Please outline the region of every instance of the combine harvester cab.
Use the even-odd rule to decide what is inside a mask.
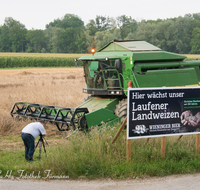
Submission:
[[[144,41],[112,41],[97,52],[90,56],[82,56],[79,60],[83,62],[84,74],[86,85],[82,92],[89,94],[88,99],[76,108],[73,109],[67,108],[22,102],[15,103],[10,114],[16,117],[28,117],[34,119],[44,119],[56,125],[59,130],[69,130],[72,125],[72,129],[86,129],[109,122],[110,124],[124,120],[127,114],[127,101],[126,99],[128,87],[138,88],[147,87],[153,87],[192,86],[198,86],[200,79],[200,61],[183,61],[187,56],[164,51],[157,47]]]

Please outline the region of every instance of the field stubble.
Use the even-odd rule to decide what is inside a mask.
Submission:
[[[15,122],[11,116],[10,117],[10,112],[15,102],[19,102],[24,101],[34,103],[65,107],[73,108],[80,104],[81,102],[87,95],[82,92],[82,88],[83,88],[85,84],[85,80],[83,76],[83,68],[62,68],[60,69],[52,68],[50,69],[28,69],[6,70],[0,70],[0,97],[1,101],[0,108],[1,115],[0,116],[0,136],[8,136],[15,135],[20,136],[21,130],[29,121],[23,122]],[[47,125],[46,129],[47,128],[49,136],[59,136],[57,132],[53,132]]]

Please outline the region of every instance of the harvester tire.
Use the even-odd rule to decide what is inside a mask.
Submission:
[[[85,116],[83,116],[82,118],[81,116],[80,123],[80,130],[85,131],[83,130],[87,131],[88,129],[88,128]]]
[[[127,99],[122,99],[123,100],[119,101],[118,105],[117,103],[114,113],[116,113],[114,114],[121,118],[121,122],[122,124],[125,119],[127,115]]]

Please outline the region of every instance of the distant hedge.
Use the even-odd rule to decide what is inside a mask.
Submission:
[[[62,58],[58,57],[16,57],[12,56],[10,57],[4,56],[6,57],[0,57],[0,68],[8,68],[27,67],[70,67],[75,66],[75,63],[74,58],[70,57],[66,57]],[[78,66],[81,66],[82,64],[79,60],[78,62]]]

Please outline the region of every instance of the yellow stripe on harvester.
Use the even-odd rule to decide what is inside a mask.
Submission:
[[[132,57],[130,57],[130,64],[134,63],[132,61]]]
[[[200,85],[200,81],[199,84],[186,85],[174,86],[175,87],[186,87],[199,86]]]

